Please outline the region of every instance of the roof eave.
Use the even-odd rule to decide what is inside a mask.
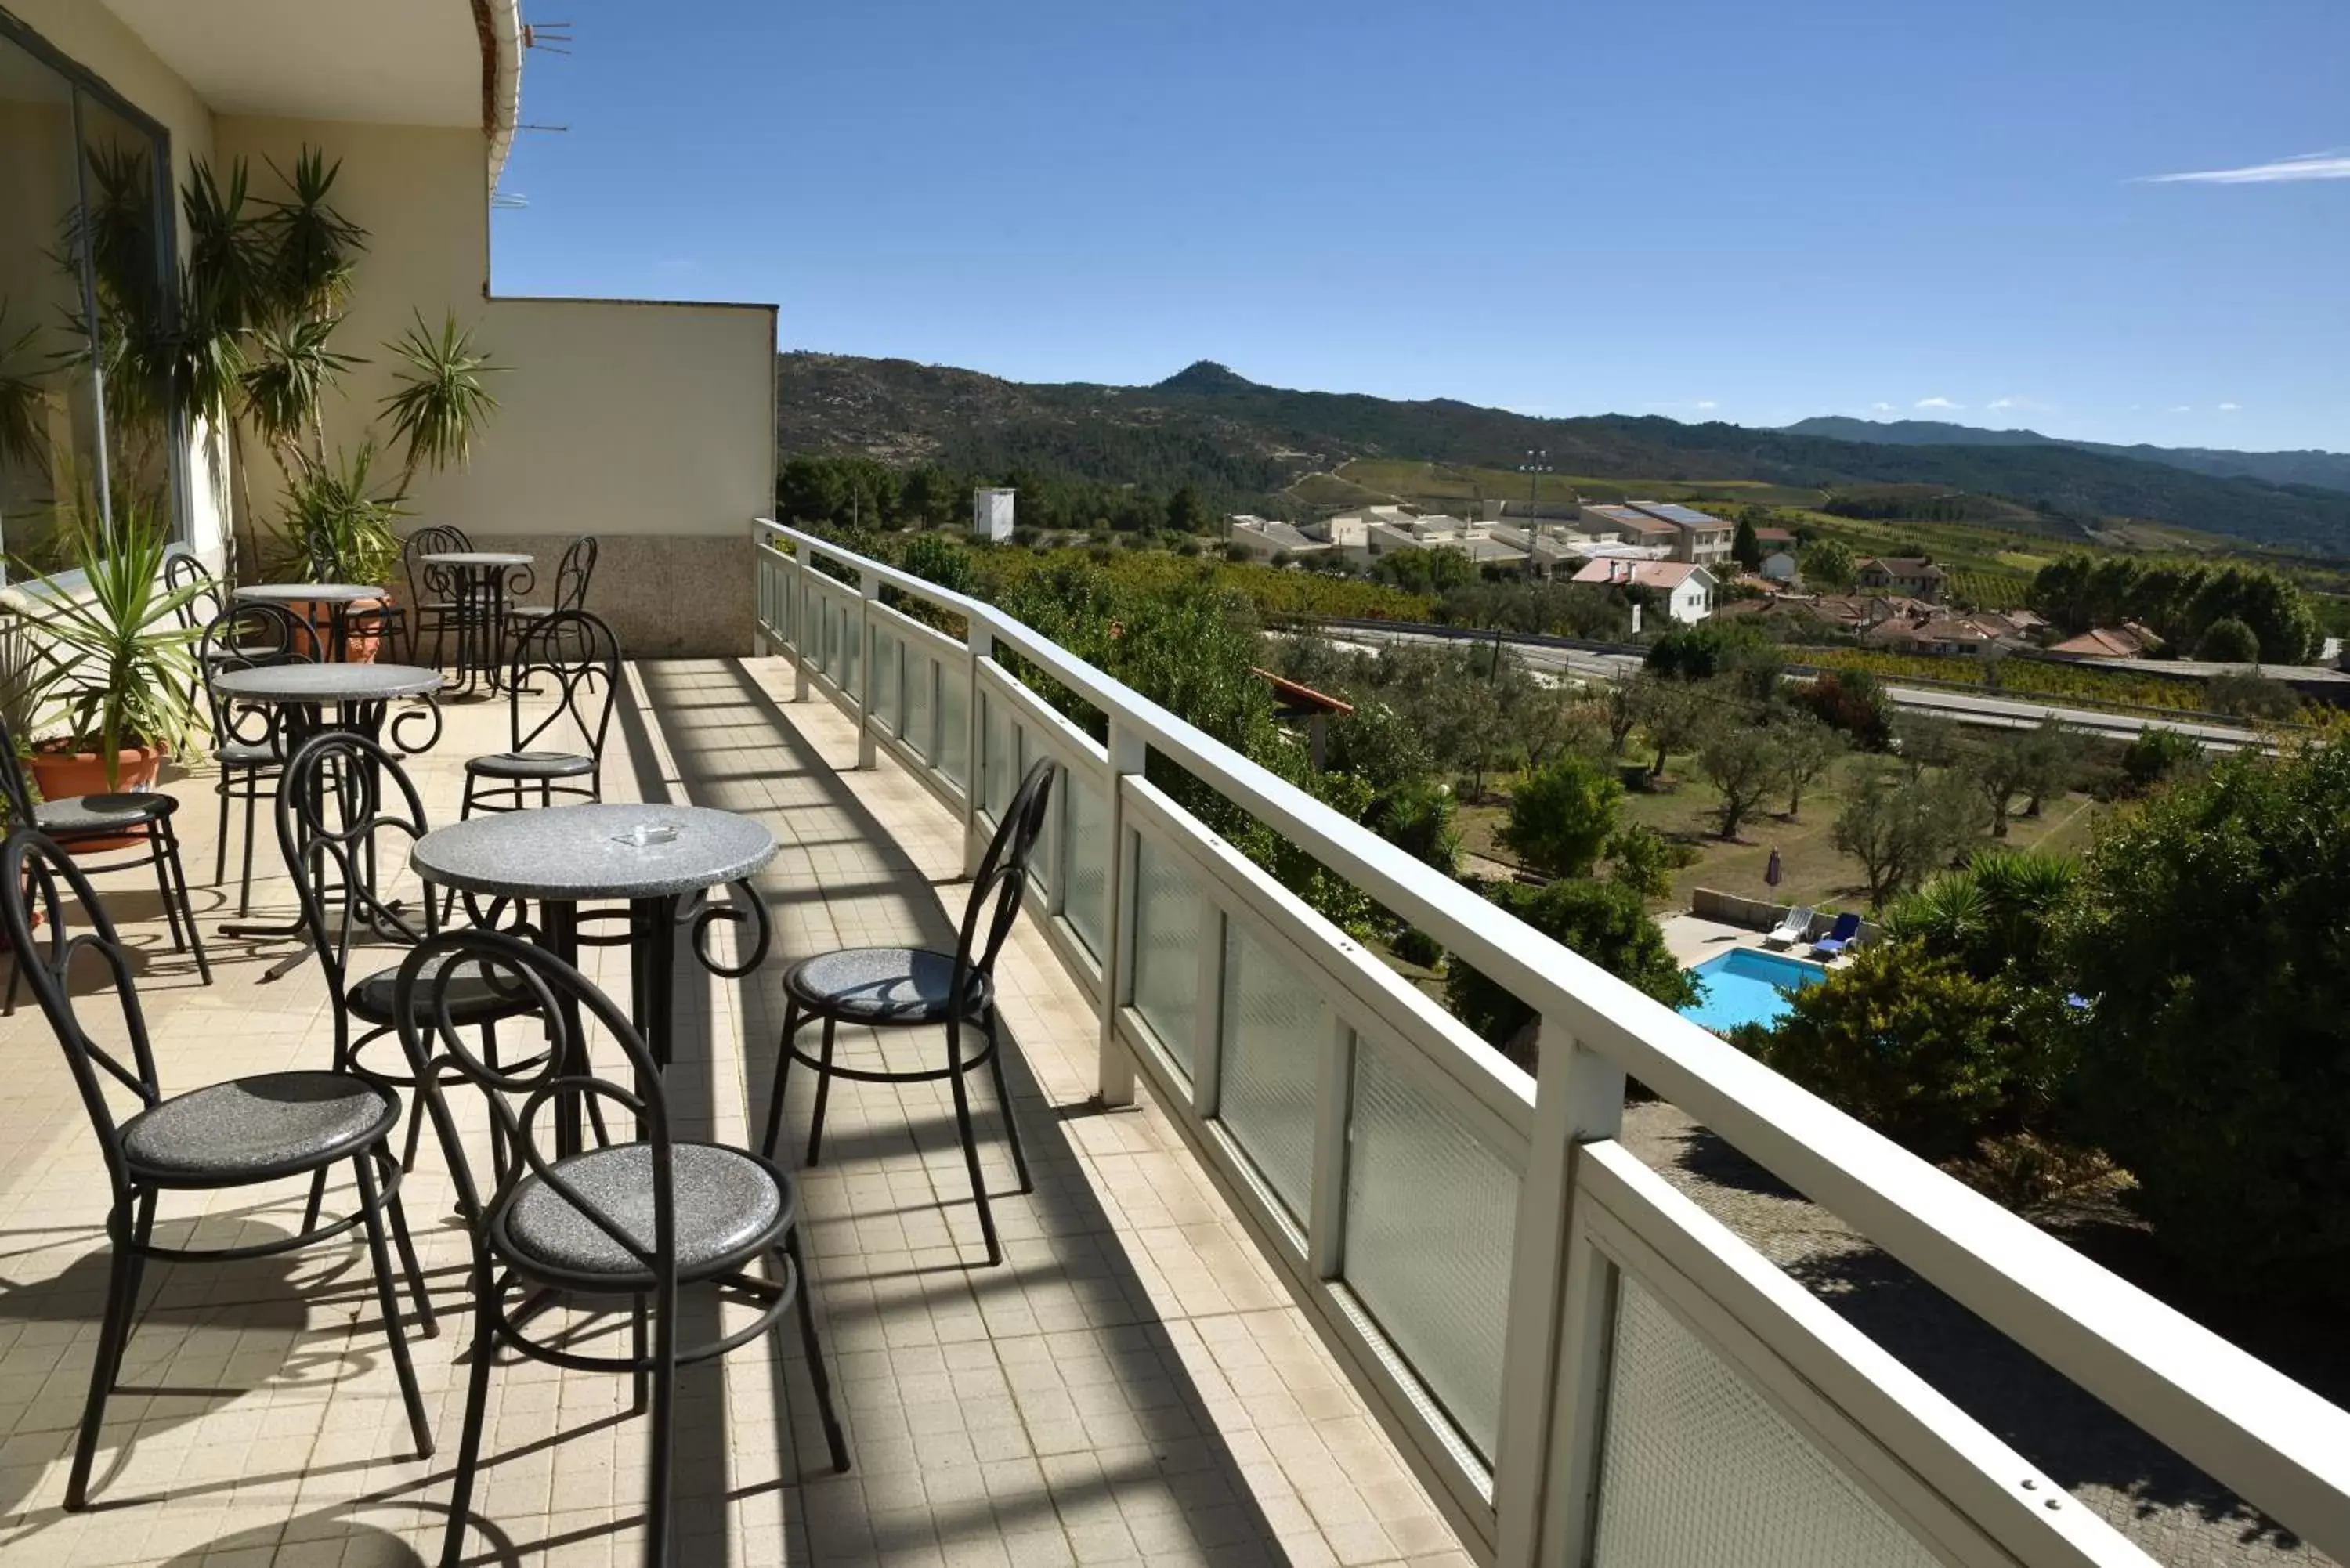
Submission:
[[[472,0],[483,53],[483,128],[486,139],[489,183],[494,189],[510,152],[518,119],[522,46],[521,0]]]

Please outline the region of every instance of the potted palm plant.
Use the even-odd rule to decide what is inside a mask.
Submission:
[[[203,590],[196,584],[172,589],[162,586],[168,532],[153,506],[125,499],[107,516],[86,499],[60,512],[73,565],[86,579],[80,590],[12,595],[26,618],[32,669],[27,695],[32,712],[61,725],[61,732],[34,742],[28,759],[36,790],[46,799],[151,788],[166,756],[186,744],[196,730],[199,680],[192,646],[201,632],[181,626],[178,612]],[[115,848],[136,841],[128,837],[88,846]]]

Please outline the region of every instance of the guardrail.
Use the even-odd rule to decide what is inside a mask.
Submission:
[[[2111,1564],[2149,1561],[2089,1511],[1616,1144],[1628,1073],[2319,1549],[2350,1561],[2350,1416],[993,608],[796,530],[754,524],[759,635],[795,660],[795,696],[824,695],[858,722],[860,764],[888,751],[962,818],[972,862],[1025,764],[1048,754],[1067,769],[1035,896],[1038,920],[1069,973],[1098,1006],[1102,1099],[1130,1102],[1139,1071],[1481,1563],[1802,1562]],[[1541,1013],[1539,1081],[1518,1070],[1200,824],[1142,775],[1155,750],[1497,981]],[[999,660],[1007,649],[1101,714],[1100,739],[1066,722]],[[880,602],[885,587],[962,619],[957,639]]]

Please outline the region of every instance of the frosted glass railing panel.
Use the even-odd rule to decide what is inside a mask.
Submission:
[[[1257,940],[1230,922],[1226,938],[1218,1116],[1301,1228],[1310,1218],[1316,1097],[1322,1063],[1336,1027],[1327,1002]]]
[[[1490,1463],[1496,1452],[1509,1290],[1520,1183],[1519,1173],[1416,1074],[1398,1060],[1399,1047],[1357,1035],[1347,1165],[1343,1273],[1350,1286],[1454,1423]]]
[[[970,739],[969,727],[970,680],[964,670],[941,661],[939,684],[938,749],[932,760],[943,774],[959,788],[968,787]]]
[[[841,627],[840,646],[842,650],[840,684],[844,691],[852,696],[862,698],[865,659],[863,648],[863,619],[860,606],[845,604],[838,607]]]
[[[937,662],[909,643],[905,655],[904,681],[904,718],[899,732],[903,740],[926,761],[936,757],[934,688],[937,680]]]
[[[1066,769],[1056,777],[1032,863],[1032,877],[1049,901],[1062,880],[1061,842],[1071,780]],[[1018,749],[1018,766],[1014,775],[1015,784],[1040,757],[1047,754],[1026,724],[1014,724]]]
[[[900,700],[900,648],[898,639],[877,628],[874,637],[874,676],[872,711],[886,732],[898,733],[902,717]]]
[[[1017,776],[1017,736],[1003,699],[993,693],[983,692],[983,802],[990,815],[1000,822],[1010,803]]]
[[[1098,961],[1107,951],[1106,929],[1109,857],[1113,846],[1106,792],[1097,781],[1084,774],[1065,771],[1062,776],[1064,840],[1068,851],[1064,914],[1084,944]]]
[[[1628,1274],[1619,1273],[1613,1367],[1602,1456],[1595,1562],[1598,1568],[1641,1568],[1659,1563],[1684,1568],[1933,1568],[1939,1562],[1733,1369]]]
[[[1187,1078],[1195,1075],[1194,1048],[1200,1006],[1200,963],[1209,917],[1197,890],[1174,857],[1144,839],[1138,841],[1135,866],[1136,906],[1132,937],[1133,1007]]]

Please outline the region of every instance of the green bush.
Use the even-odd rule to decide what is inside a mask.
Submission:
[[[1827,670],[1798,691],[1796,700],[1822,723],[1850,737],[1854,745],[1870,751],[1886,751],[1892,738],[1891,708],[1877,678],[1864,670]]]
[[[1508,912],[1668,1006],[1683,1006],[1696,999],[1696,987],[1667,949],[1660,926],[1648,915],[1638,892],[1618,884],[1564,878],[1539,888],[1512,882],[1487,885],[1484,896]],[[1531,1007],[1454,954],[1447,975],[1445,996],[1448,1008],[1484,1039],[1497,1046],[1508,1046],[1536,1015]]]
[[[1627,888],[1645,898],[1660,898],[1670,893],[1673,873],[1695,863],[1700,857],[1694,847],[1669,839],[1650,826],[1636,824],[1622,828],[1608,840],[1605,847],[1609,880]]]
[[[1624,788],[1614,772],[1580,754],[1569,753],[1521,777],[1513,792],[1508,819],[1499,835],[1503,842],[1536,871],[1554,877],[1581,877],[1587,874],[1614,831]]]
[[[2241,618],[2229,615],[2214,621],[2204,631],[2194,648],[2194,658],[2200,660],[2248,663],[2258,661],[2261,655],[2261,645],[2253,628]]]
[[[1977,979],[1955,958],[1931,951],[1922,942],[1888,940],[1866,947],[1820,983],[1796,992],[1762,1053],[1769,1065],[1930,1160],[1969,1151],[1983,1134],[2011,1118],[2018,1058],[2014,1033],[2008,1028],[2013,995],[2002,982]]]
[[[2255,1283],[2280,1269],[2350,1291],[2350,963],[2345,963],[2344,889],[2350,887],[2350,742],[2301,747],[2272,762],[2245,753],[2217,763],[2206,778],[2179,783],[2112,826],[2089,857],[2068,947],[2078,992],[2089,1000],[2076,1074],[2075,1112],[2084,1128],[2138,1179],[2137,1199],[2165,1245],[2207,1267],[2214,1280]]]
[[[1457,872],[1462,837],[1456,823],[1456,802],[1451,792],[1439,784],[1415,783],[1386,794],[1374,803],[1367,817],[1369,826],[1388,842],[1450,877]]]
[[[2151,728],[2141,732],[2124,751],[2121,762],[2122,773],[2135,789],[2144,791],[2199,766],[2206,757],[2202,745],[2193,737],[2168,728]]]

